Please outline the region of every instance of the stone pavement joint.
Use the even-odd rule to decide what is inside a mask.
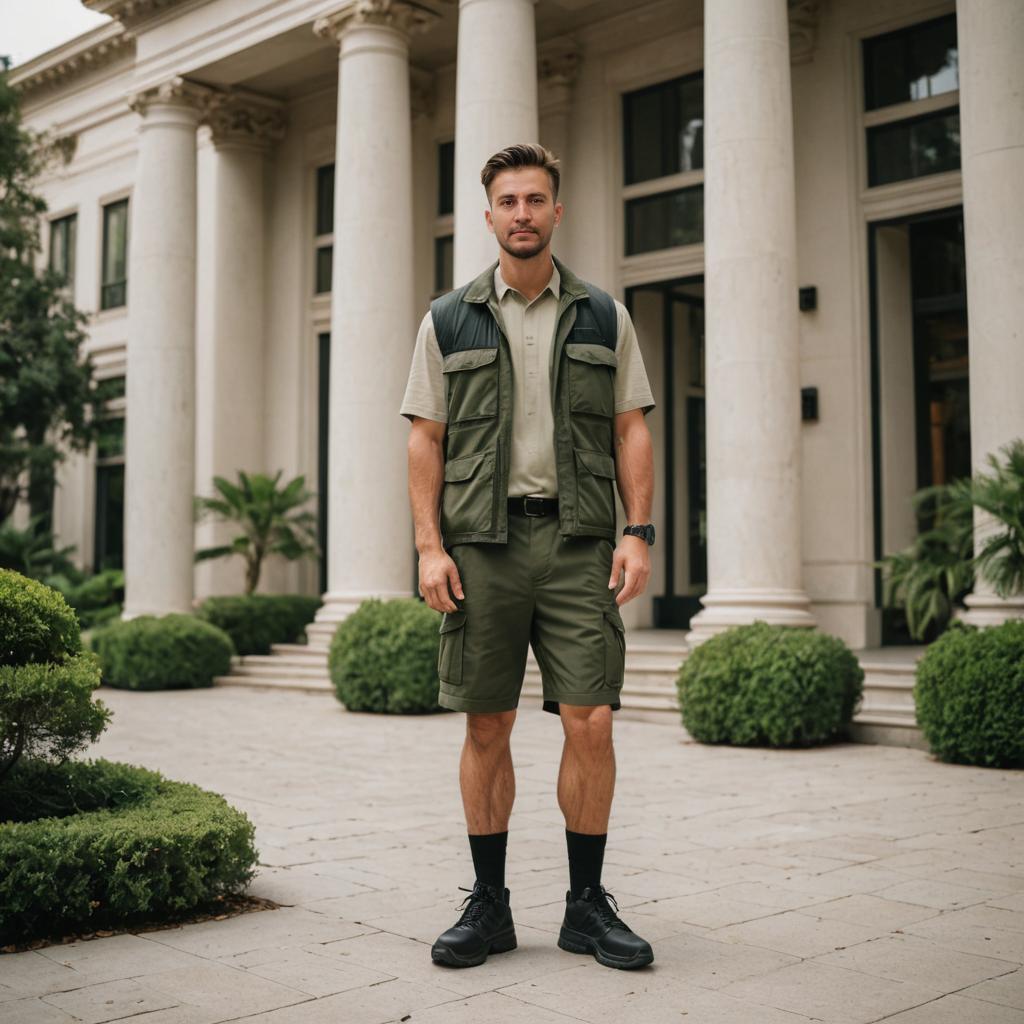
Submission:
[[[103,688],[100,696],[115,711],[111,726],[86,755],[137,763],[224,794],[256,823],[260,869],[248,892],[280,904],[279,908],[157,931],[62,944],[0,957],[0,1019],[6,1024],[138,1022],[142,1024],[399,1024],[623,1024],[809,1024],[1023,1024],[1024,1007],[1024,773],[941,764],[920,749],[842,744],[797,751],[702,746],[680,728],[621,718],[615,720],[617,776],[603,881],[618,900],[625,921],[655,947],[655,964],[636,972],[613,971],[555,946],[568,882],[564,829],[555,789],[563,735],[555,717],[524,707],[511,736],[518,792],[510,826],[507,877],[520,947],[469,970],[446,969],[430,962],[430,944],[451,922],[473,873],[458,785],[458,766],[465,726],[463,715],[387,716],[347,713],[333,697],[239,688],[138,693]]]

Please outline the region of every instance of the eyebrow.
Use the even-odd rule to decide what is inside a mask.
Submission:
[[[506,198],[516,198],[516,193],[502,193],[496,197],[499,201]],[[537,191],[527,194],[527,198],[539,197],[543,198],[547,198],[546,194]]]

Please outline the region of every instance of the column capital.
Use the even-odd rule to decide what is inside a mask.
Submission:
[[[127,100],[130,108],[144,117],[154,106],[174,107],[185,110],[195,111],[199,119],[206,119],[217,106],[222,102],[224,94],[220,90],[192,81],[181,76],[174,76],[161,83],[130,94]]]
[[[432,8],[415,0],[351,0],[339,10],[321,17],[314,22],[313,29],[316,34],[339,43],[346,32],[354,28],[366,26],[391,28],[407,36],[427,30],[438,20],[439,16]]]
[[[268,147],[270,143],[280,140],[284,135],[286,123],[285,111],[280,101],[257,95],[232,92],[212,109],[208,118],[212,140],[216,146],[234,144],[260,149]]]
[[[806,63],[812,59],[815,46],[820,9],[820,0],[787,0],[789,21],[790,57],[793,64]]]
[[[571,109],[572,88],[578,75],[580,60],[580,56],[577,45],[572,39],[560,38],[546,42],[539,47],[537,56],[538,76],[542,88],[539,92],[540,113],[544,115],[567,114]]]

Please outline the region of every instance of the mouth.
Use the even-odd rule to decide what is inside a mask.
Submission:
[[[513,232],[513,236],[516,235],[525,235],[536,234],[536,232],[532,230],[524,229],[520,229]]]

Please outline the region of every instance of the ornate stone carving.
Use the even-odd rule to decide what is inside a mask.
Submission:
[[[805,63],[813,58],[820,8],[820,0],[788,0],[789,19],[790,53],[791,63]]]
[[[162,9],[172,7],[182,2],[182,0],[82,0],[85,6],[98,13],[107,14],[127,27],[139,22]]]
[[[210,127],[212,140],[217,145],[232,143],[263,147],[284,137],[286,125],[286,117],[283,106],[279,101],[260,96],[230,92],[211,110],[207,120]]]
[[[574,40],[563,38],[544,43],[538,50],[538,72],[539,86],[538,99],[539,111],[542,116],[554,114],[568,114],[571,108],[572,88],[578,74],[580,56]]]
[[[318,35],[338,41],[346,30],[361,25],[378,25],[392,27],[408,35],[425,31],[438,20],[438,14],[433,9],[415,0],[352,0],[345,7],[336,12],[318,18],[314,24],[314,32]]]
[[[212,113],[224,100],[226,95],[224,92],[179,76],[175,76],[155,86],[129,95],[128,104],[132,110],[144,116],[152,104],[173,105],[197,109],[201,120],[208,120]]]

